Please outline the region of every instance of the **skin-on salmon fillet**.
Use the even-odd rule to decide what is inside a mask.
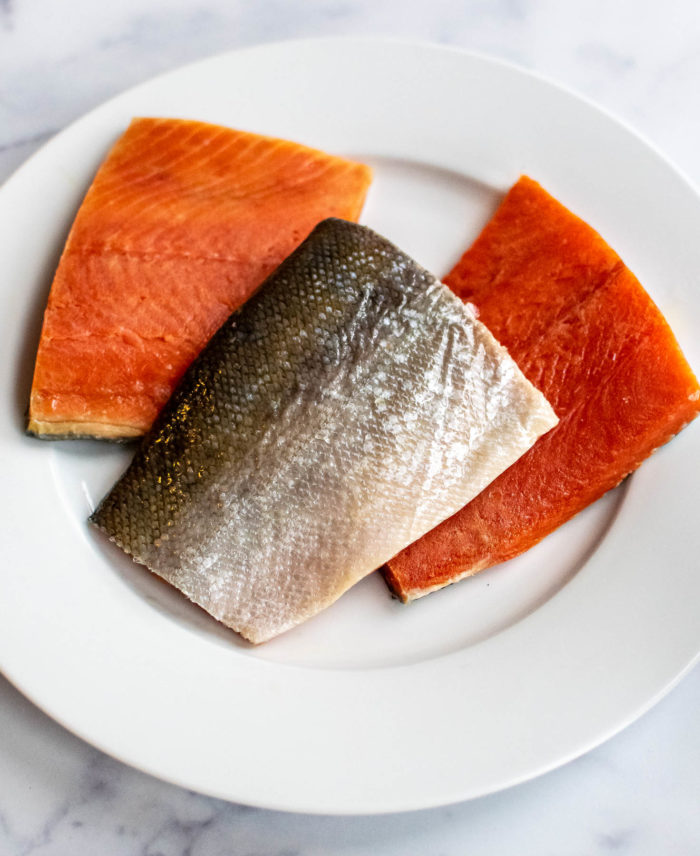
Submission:
[[[510,191],[490,222],[445,281],[459,297],[478,306],[480,319],[506,348],[529,380],[545,395],[559,417],[559,424],[467,506],[388,562],[383,570],[390,588],[405,602],[522,553],[618,483],[695,417],[700,409],[700,388],[666,321],[632,273],[599,235],[531,180],[523,176]]]
[[[102,164],[75,218],[51,288],[40,341],[30,401],[28,431],[41,437],[90,436],[122,440],[145,433],[189,364],[229,314],[244,302],[274,268],[308,235],[317,223],[330,216],[354,221],[359,216],[371,178],[370,168],[295,143],[194,121],[135,118]]]
[[[508,354],[451,291],[384,238],[359,225],[328,219],[269,277],[258,293],[225,323],[190,367],[126,472],[91,518],[113,541],[227,625],[254,642],[262,642],[314,615],[401,549],[454,512],[522,454],[557,419],[542,395],[526,380]]]

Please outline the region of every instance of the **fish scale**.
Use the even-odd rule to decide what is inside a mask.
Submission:
[[[407,545],[454,512],[524,452],[557,421],[545,398],[524,378],[503,348],[448,289],[391,243],[365,227],[334,219],[323,221],[244,306],[231,316],[188,370],[126,472],[91,518],[117,545],[252,642],[262,642],[312,616]]]

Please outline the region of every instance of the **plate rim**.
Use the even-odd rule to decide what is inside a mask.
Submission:
[[[402,37],[365,34],[271,39],[213,53],[163,71],[117,92],[80,115],[42,142],[40,146],[6,176],[0,184],[0,191],[50,146],[55,140],[98,111],[108,107],[114,102],[139,90],[169,77],[235,54],[248,53],[281,47],[299,47],[327,43],[387,44],[420,50],[428,50],[466,56],[493,66],[504,68],[531,78],[581,102],[613,122],[641,142],[650,150],[700,197],[700,182],[695,182],[690,175],[669,156],[644,132],[639,130],[631,121],[615,113],[613,109],[600,104],[574,86],[564,83],[545,73],[510,59],[479,50],[456,45]]]
[[[588,106],[625,131],[650,151],[686,185],[700,204],[700,193],[693,181],[652,143],[630,125],[585,96],[543,75],[509,61],[453,46],[447,46],[411,40],[348,36],[339,38],[329,37],[271,41],[215,54],[167,71],[118,93],[78,118],[45,143],[11,174],[0,187],[0,194],[15,180],[21,180],[25,172],[31,173],[36,160],[58,140],[84,122],[89,122],[96,112],[110,109],[113,103],[155,83],[217,60],[244,53],[258,53],[281,47],[302,49],[305,45],[314,44],[397,44],[412,49],[446,52],[469,57],[476,61],[504,68],[542,83]],[[448,801],[441,797],[402,806],[357,809],[339,804],[332,808],[315,809],[302,801],[295,806],[291,801],[284,804],[275,799],[267,803],[257,800],[252,804],[271,809],[318,814],[376,814],[440,806],[496,792],[519,784],[560,766],[601,744],[645,713],[675,686],[693,667],[700,657],[698,652],[673,676],[647,702],[586,745],[580,746],[558,759],[541,765],[507,783],[474,793],[458,794]],[[136,762],[126,753],[119,753],[115,748],[76,728],[48,703],[23,687],[21,681],[4,662],[6,658],[0,653],[3,672],[11,683],[34,704],[72,733],[115,758],[161,779],[186,788],[192,787],[186,777],[178,778],[146,764]],[[245,796],[196,788],[201,792],[223,799],[248,802]]]

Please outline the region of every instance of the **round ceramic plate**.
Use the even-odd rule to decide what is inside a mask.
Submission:
[[[379,575],[369,577],[316,619],[258,648],[250,647],[88,529],[86,517],[126,464],[130,450],[96,442],[38,442],[22,432],[38,332],[53,270],[75,211],[101,159],[134,114],[191,117],[292,139],[369,162],[377,174],[362,218],[439,275],[446,273],[488,219],[507,187],[526,172],[600,231],[637,274],[667,316],[692,364],[700,367],[700,290],[700,199],[684,178],[636,135],[580,98],[523,71],[459,51],[350,39],[275,44],[215,57],[145,84],[105,104],[57,136],[9,180],[0,193],[0,335],[3,558],[0,580],[0,667],[29,698],[79,736],[132,765],[192,789],[248,804],[309,812],[374,813],[445,804],[494,791],[549,770],[599,743],[642,713],[690,667],[700,650],[698,536],[700,429],[693,425],[643,466],[631,479],[524,556],[406,607],[391,599]]]

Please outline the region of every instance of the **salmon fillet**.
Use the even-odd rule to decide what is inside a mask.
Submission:
[[[388,562],[383,569],[389,587],[405,602],[522,553],[617,484],[693,419],[700,408],[700,388],[666,321],[630,270],[592,228],[576,217],[527,176],[517,181],[477,240],[444,281],[459,297],[478,306],[480,319],[506,348],[529,380],[545,395],[559,417],[560,423],[468,505]]]
[[[454,512],[525,451],[557,419],[541,394],[525,379],[507,353],[449,290],[386,239],[362,226],[328,219],[268,278],[258,293],[224,324],[193,363],[124,474],[90,519],[120,547],[251,642],[262,642],[318,613],[402,548]]]
[[[133,120],[101,166],[75,218],[53,282],[44,319],[31,393],[28,430],[39,436],[95,436],[121,440],[145,433],[193,358],[233,310],[237,308],[321,220],[332,216],[354,221],[359,216],[372,175],[368,167],[290,142],[199,122],[171,119],[140,118]]]

